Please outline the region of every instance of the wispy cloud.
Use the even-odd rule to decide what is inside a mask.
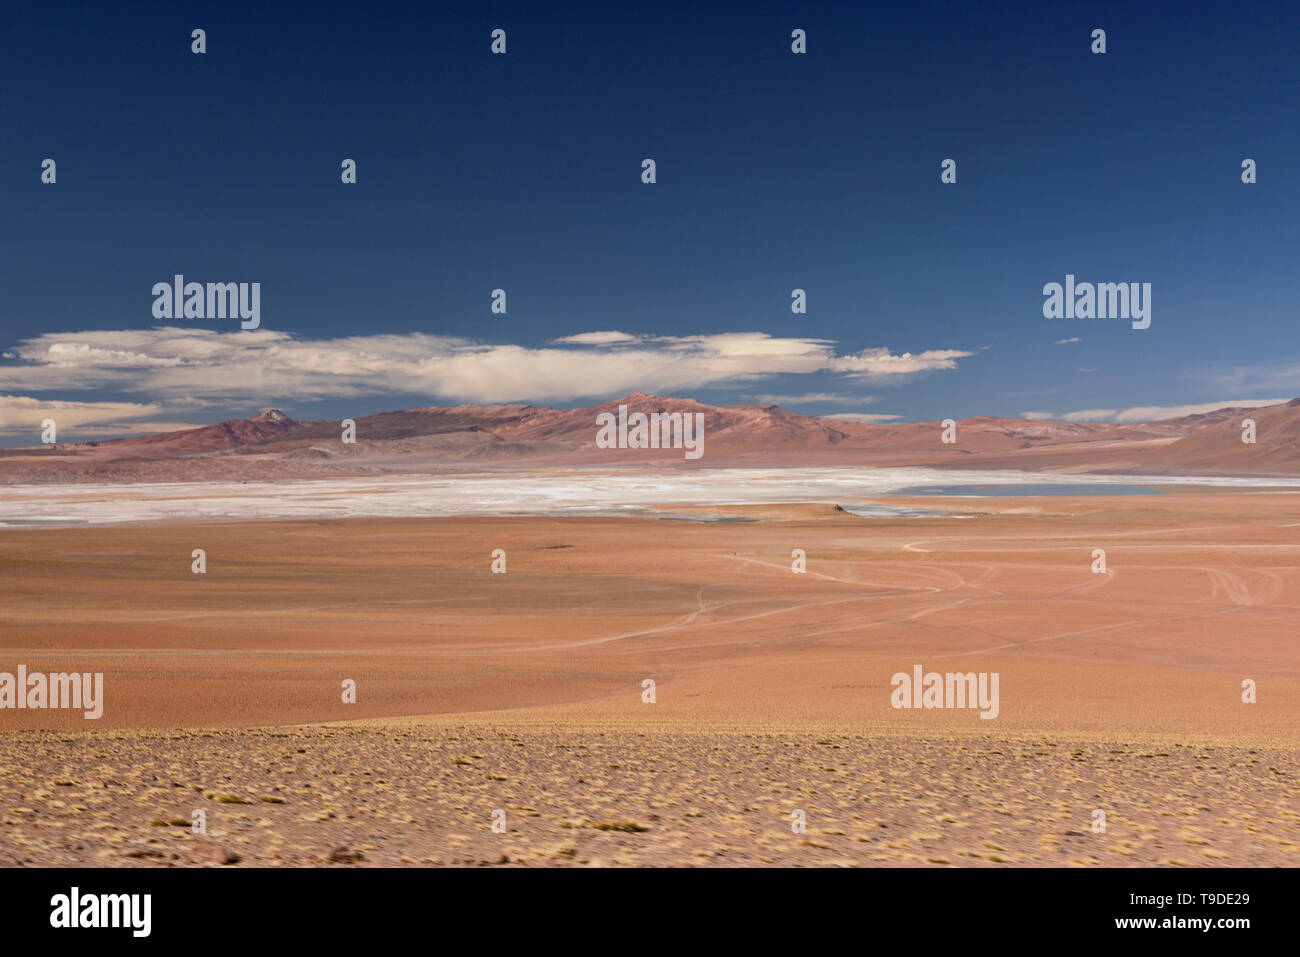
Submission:
[[[1083,341],[1080,337],[1071,337],[1054,341],[1052,345],[1060,345],[1076,343]]]
[[[1240,393],[1247,390],[1267,390],[1287,393],[1294,397],[1300,393],[1300,364],[1255,366],[1238,366],[1216,369],[1190,376],[1208,383],[1222,393]]]

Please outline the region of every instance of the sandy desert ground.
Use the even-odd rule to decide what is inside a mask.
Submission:
[[[406,518],[12,529],[0,533],[0,670],[104,672],[106,708],[98,723],[67,712],[0,710],[0,864],[538,864],[1240,864],[1295,865],[1300,844],[1300,651],[1300,496],[1285,493],[1185,490],[1144,496],[894,500],[954,510],[954,517],[869,520],[820,504],[694,509],[698,521],[633,518]],[[1000,713],[892,708],[890,676],[920,664],[925,670],[999,673]],[[193,810],[206,812],[208,837],[189,833]],[[190,573],[194,548],[207,551],[207,574]],[[791,573],[794,548],[807,552],[807,574]],[[1242,680],[1257,682],[1258,702],[1242,703]],[[490,571],[495,548],[506,550],[507,573]],[[492,833],[492,810],[506,811],[507,833]],[[1092,572],[1094,548],[1106,550],[1107,573]],[[342,680],[356,681],[356,704],[342,702]],[[1107,833],[1090,830],[1096,809],[1107,811]],[[793,811],[806,813],[806,833],[791,831]],[[656,682],[654,704],[642,702],[644,679]]]

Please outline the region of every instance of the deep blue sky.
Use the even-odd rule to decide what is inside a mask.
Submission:
[[[9,4],[0,16],[0,207],[4,211],[0,352],[42,335],[152,329],[150,286],[181,271],[194,280],[262,282],[262,328],[306,340],[417,333],[531,347],[592,330],[671,337],[743,332],[833,340],[833,352],[963,350],[953,369],[855,379],[831,371],[665,388],[641,380],[595,397],[509,395],[553,405],[583,405],[639,387],[720,402],[829,393],[844,400],[782,403],[805,413],[877,413],[916,419],[1164,406],[1300,395],[1296,221],[1300,206],[1300,13],[1294,5],[826,4],[499,4],[221,4]],[[148,422],[207,422],[274,404],[311,419],[474,399],[476,394],[382,386],[319,399],[245,369],[244,391],[185,405],[122,367],[111,384],[47,369],[39,379],[16,374],[41,360],[0,358],[0,396],[157,405]],[[1135,332],[1126,321],[1043,319],[1041,287],[1072,272],[1082,280],[1151,282],[1152,328]],[[238,334],[237,323],[194,320],[172,324]],[[808,315],[790,314],[791,288],[808,290]],[[489,313],[492,288],[507,289],[508,315]],[[508,54],[489,54],[492,28],[507,29]],[[358,184],[339,183],[342,158],[358,160]],[[957,159],[958,183],[940,184],[940,160]],[[40,183],[40,160],[57,160],[58,184]],[[1107,30],[1107,54],[1089,53],[1093,27]],[[1259,183],[1241,184],[1242,158],[1257,160]],[[789,52],[794,27],[808,31],[808,54]],[[192,28],[207,29],[207,54],[190,53]],[[642,158],[657,160],[658,183],[640,183]],[[31,432],[0,443],[30,444]]]

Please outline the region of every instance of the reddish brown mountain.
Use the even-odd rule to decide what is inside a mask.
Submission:
[[[147,450],[165,453],[202,453],[246,447],[295,430],[303,425],[278,410],[271,409],[249,419],[230,420],[206,427],[138,437],[106,443],[101,443],[101,447],[114,448],[136,452]]]
[[[277,410],[200,428],[100,443],[0,452],[0,482],[159,481],[295,478],[506,467],[612,467],[651,464],[679,467],[718,466],[930,466],[1118,473],[1300,475],[1300,400],[1265,408],[1220,410],[1206,414],[1132,425],[1090,424],[975,417],[957,423],[957,443],[942,443],[940,422],[877,425],[807,416],[772,405],[708,406],[693,400],[636,394],[593,407],[561,410],[522,404],[409,409],[357,418],[355,444],[344,444],[339,421],[300,422]],[[617,411],[624,404],[633,412],[704,413],[704,456],[690,461],[680,449],[597,449],[597,414]],[[1243,419],[1256,420],[1256,444],[1241,442]]]
[[[1285,475],[1300,475],[1300,399],[1293,399],[1289,403],[1261,408],[1232,410],[1233,415],[1218,417],[1212,412],[1209,422],[1171,444],[1149,452],[1148,460],[1156,467],[1170,467],[1208,474],[1235,473],[1243,459],[1249,459],[1253,473]],[[1255,442],[1251,445],[1243,441],[1243,423],[1249,419],[1255,422]]]

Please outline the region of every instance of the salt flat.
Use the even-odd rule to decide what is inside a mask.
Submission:
[[[326,480],[229,483],[163,483],[0,486],[0,525],[102,524],[140,522],[483,515],[606,515],[677,506],[849,502],[920,486],[973,485],[1136,485],[1246,489],[1300,488],[1300,478],[1088,475],[997,470],[984,471],[919,468],[822,467],[801,469],[769,468],[507,471]],[[878,503],[879,517],[888,517],[889,505]]]

